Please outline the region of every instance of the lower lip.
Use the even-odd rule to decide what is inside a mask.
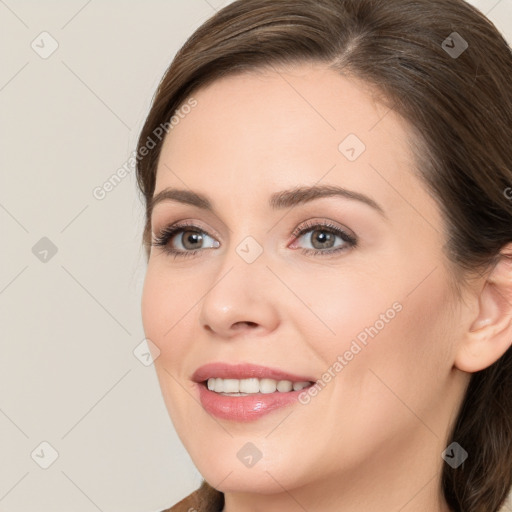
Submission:
[[[204,409],[210,414],[218,418],[223,419],[240,422],[248,422],[253,421],[275,410],[298,402],[298,396],[304,389],[296,391],[267,393],[250,394],[246,396],[226,396],[209,390],[204,383],[198,383],[199,389],[199,398]]]

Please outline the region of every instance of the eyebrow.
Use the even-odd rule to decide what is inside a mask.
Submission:
[[[369,206],[378,212],[382,217],[387,218],[386,214],[382,207],[375,201],[364,194],[333,185],[323,185],[321,186],[304,186],[278,192],[271,195],[269,201],[269,206],[275,210],[283,209],[293,207],[300,204],[304,204],[320,198],[336,196],[361,202]],[[152,212],[156,205],[164,201],[175,201],[180,203],[194,206],[213,213],[214,209],[210,200],[204,195],[190,190],[166,188],[153,197],[148,208],[148,216],[151,216]]]

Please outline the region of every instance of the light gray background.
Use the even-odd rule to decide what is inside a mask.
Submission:
[[[133,354],[144,338],[140,314],[140,299],[146,263],[140,242],[144,211],[137,195],[133,171],[101,201],[93,197],[93,189],[108,180],[129,158],[159,80],[174,55],[194,29],[228,1],[215,0],[87,1],[0,0],[1,65],[0,70],[0,215],[1,237],[0,293],[0,512],[91,512],[98,511],[149,512],[162,510],[197,488],[201,478],[176,435],[166,411],[153,367]],[[512,0],[472,0],[486,14],[512,42]],[[44,253],[47,242],[38,242],[45,236],[57,247],[57,254]],[[43,442],[48,442],[59,455],[46,470],[39,465],[51,462],[52,452]],[[57,42],[58,48],[49,56],[45,56]]]

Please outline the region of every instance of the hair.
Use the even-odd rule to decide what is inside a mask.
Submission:
[[[157,127],[165,125],[191,93],[225,76],[309,62],[318,63],[362,82],[376,91],[382,101],[408,122],[417,174],[443,214],[446,243],[443,248],[457,282],[489,270],[498,262],[502,248],[512,240],[512,202],[505,192],[512,183],[512,51],[496,28],[480,11],[461,0],[238,0],[221,10],[196,30],[177,54],[159,84],[137,145],[137,180],[146,205],[146,222],[142,240],[149,258],[151,227],[151,199],[154,193],[158,160],[164,138],[153,139]],[[503,504],[512,485],[512,348],[490,367],[472,375],[448,440],[457,442],[470,453],[468,459],[456,469],[443,465],[442,490],[449,506],[456,512],[497,512]],[[459,55],[448,53],[457,37],[453,32],[460,34],[469,47]]]

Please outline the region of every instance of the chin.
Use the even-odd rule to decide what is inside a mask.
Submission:
[[[223,449],[212,449],[211,453],[207,454],[196,449],[189,452],[196,467],[206,481],[218,490],[224,492],[270,494],[283,493],[283,488],[292,489],[305,484],[310,475],[306,468],[299,472],[297,465],[292,459],[282,452],[271,461],[265,461],[263,457],[251,467],[247,467],[238,459],[237,454],[240,450],[240,446],[244,446],[245,441],[238,442],[234,439],[229,439],[232,445]]]

